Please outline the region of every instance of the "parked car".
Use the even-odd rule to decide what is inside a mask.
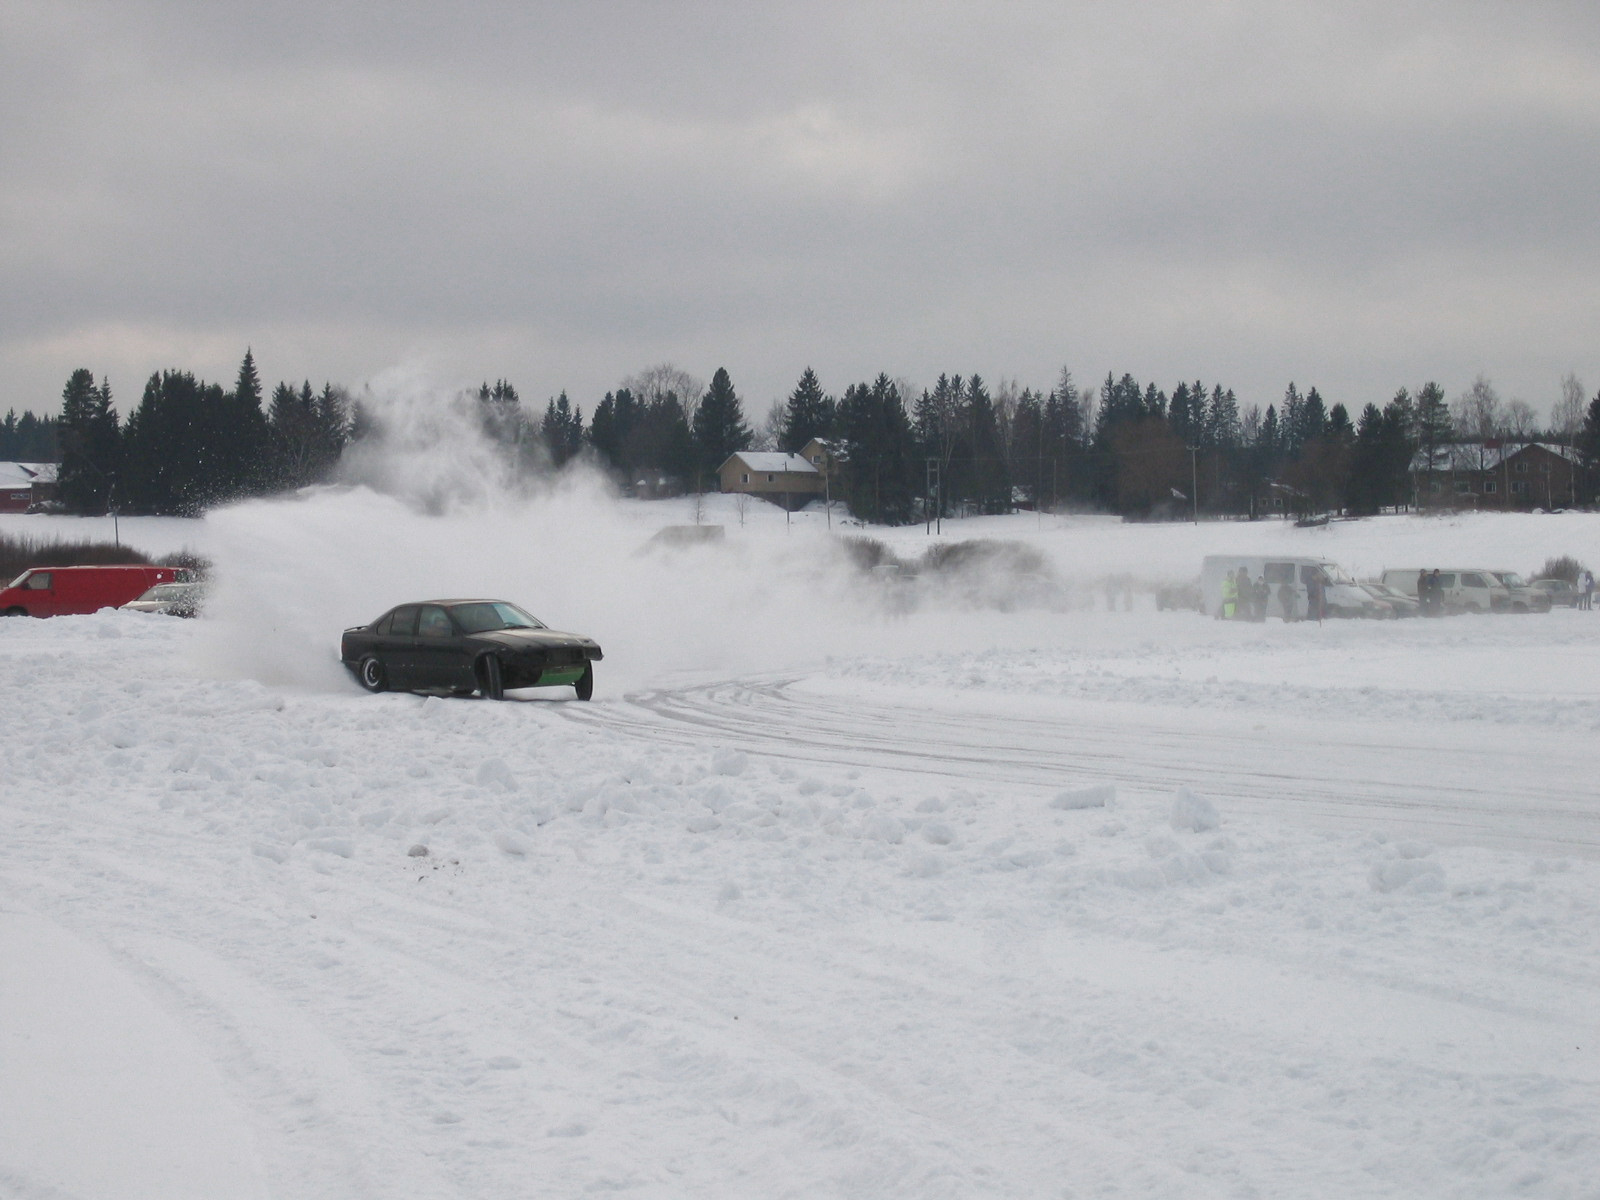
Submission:
[[[90,614],[107,607],[120,607],[159,584],[177,581],[185,575],[181,568],[135,565],[97,566],[40,567],[27,570],[0,593],[0,612],[8,616],[30,616],[41,617]]]
[[[1582,595],[1574,583],[1562,579],[1549,578],[1535,580],[1529,585],[1536,591],[1544,593],[1549,599],[1552,606],[1576,607]]]
[[[1387,609],[1386,615],[1393,618],[1414,617],[1420,616],[1421,608],[1418,600],[1384,584],[1371,582],[1359,585],[1376,601]]]
[[[594,683],[593,663],[603,658],[600,646],[588,637],[551,630],[524,610],[503,600],[429,600],[399,605],[367,625],[345,629],[341,643],[341,659],[368,691],[403,690],[444,690],[460,696],[479,692],[487,699],[503,699],[505,690],[538,686],[574,686],[578,700],[590,700]]]
[[[186,581],[159,584],[149,589],[133,600],[121,606],[124,610],[144,612],[188,618],[197,616],[205,598],[205,585],[197,581]]]
[[[1440,600],[1444,613],[1510,612],[1511,599],[1509,590],[1487,569],[1459,569],[1440,569],[1438,577]],[[1380,582],[1409,596],[1416,597],[1419,568],[1385,569]]]
[[[1494,570],[1490,574],[1508,590],[1507,609],[1513,613],[1549,612],[1552,606],[1550,598],[1542,592],[1531,587],[1516,571]]]

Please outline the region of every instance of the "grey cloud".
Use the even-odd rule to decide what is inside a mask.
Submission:
[[[0,103],[18,118],[0,129],[0,265],[14,285],[0,298],[0,404],[45,405],[76,364],[137,375],[170,364],[226,375],[235,361],[166,363],[171,347],[255,344],[288,373],[352,379],[403,347],[439,348],[473,374],[512,375],[532,395],[567,387],[589,398],[648,361],[676,357],[703,374],[726,361],[748,395],[780,395],[808,361],[838,381],[884,369],[918,378],[965,368],[1046,384],[1064,357],[1089,376],[1109,365],[1147,375],[1226,377],[1254,400],[1273,399],[1290,375],[1378,395],[1431,374],[1464,382],[1486,369],[1512,393],[1550,389],[1568,369],[1600,378],[1596,351],[1567,332],[1595,325],[1596,232],[1590,213],[1600,174],[1600,20],[1588,5],[853,5],[110,3],[19,0],[0,14]],[[1407,313],[1403,347],[1370,320],[1400,289]],[[1567,319],[1548,320],[1551,290],[1567,296]],[[1492,283],[1498,314],[1473,298]]]

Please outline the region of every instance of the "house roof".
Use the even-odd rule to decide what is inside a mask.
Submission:
[[[47,484],[56,482],[57,476],[58,464],[49,463],[0,462],[0,486],[11,488],[39,483]]]
[[[1536,447],[1570,462],[1578,462],[1578,456],[1573,448],[1556,443],[1525,441],[1506,441],[1495,444],[1480,442],[1466,442],[1440,445],[1433,448],[1431,464],[1428,450],[1419,450],[1412,460],[1412,471],[1424,471],[1428,470],[1466,472],[1498,469],[1506,461],[1531,448]]]
[[[741,451],[733,454],[722,464],[725,468],[729,463],[737,460],[745,465],[751,471],[763,473],[783,473],[818,474],[816,467],[800,455],[777,452],[761,452]]]

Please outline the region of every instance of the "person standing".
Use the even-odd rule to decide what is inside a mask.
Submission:
[[[1254,621],[1261,623],[1265,621],[1267,609],[1270,597],[1270,587],[1263,576],[1257,577],[1252,587],[1252,616]]]
[[[1237,578],[1234,573],[1230,571],[1224,573],[1221,585],[1221,605],[1220,618],[1226,620],[1234,619],[1238,598]]]
[[[1440,570],[1434,567],[1429,582],[1429,590],[1432,615],[1437,616],[1442,616],[1444,611],[1444,590]]]
[[[1285,579],[1278,587],[1278,596],[1283,622],[1288,623],[1297,619],[1297,591],[1291,579]]]
[[[1325,599],[1325,581],[1320,569],[1312,568],[1306,578],[1308,612],[1307,619],[1316,619],[1320,625],[1324,617]]]
[[[1426,569],[1419,569],[1416,586],[1416,592],[1420,614],[1424,616],[1431,615],[1431,593],[1430,580]]]
[[[1585,610],[1592,610],[1592,599],[1595,588],[1595,577],[1586,567],[1582,572],[1580,578],[1580,588],[1581,592],[1580,607]]]

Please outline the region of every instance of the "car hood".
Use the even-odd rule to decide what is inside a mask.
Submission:
[[[574,647],[599,649],[598,644],[591,638],[566,632],[546,629],[504,629],[471,635],[473,640],[492,644],[515,650]]]

